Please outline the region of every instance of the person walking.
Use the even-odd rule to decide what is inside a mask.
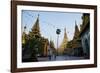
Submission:
[[[49,48],[48,57],[49,55],[49,60],[51,60],[52,52]]]

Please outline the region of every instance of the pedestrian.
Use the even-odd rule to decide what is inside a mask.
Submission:
[[[56,53],[54,56],[55,60],[56,58]]]
[[[51,60],[51,50],[49,48],[48,53],[49,60]]]
[[[51,60],[51,55],[49,55],[49,60]]]

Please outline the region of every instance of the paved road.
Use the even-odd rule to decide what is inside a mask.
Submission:
[[[82,57],[68,56],[66,55],[64,56],[56,56],[56,59],[53,55],[51,58],[51,59],[48,57],[40,57],[39,56],[38,61],[56,61],[69,60],[76,60],[85,59]]]

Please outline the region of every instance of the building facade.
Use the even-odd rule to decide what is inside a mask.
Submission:
[[[48,43],[49,43],[47,38],[46,40],[46,38],[41,36],[39,24],[39,16],[36,20],[36,21],[33,26],[31,30],[27,35],[27,37],[25,37],[25,32],[23,33],[22,38],[22,48],[24,48],[22,52],[23,56],[22,54],[22,60],[23,62],[30,61],[35,61],[33,60],[37,61],[37,57],[42,57],[40,56],[44,57],[42,56],[48,56]]]
[[[90,58],[90,15],[88,13],[84,13],[82,17],[83,22],[82,23],[81,27],[81,31],[79,35],[80,36],[83,49],[85,59],[86,58]]]
[[[80,40],[79,34],[80,32],[78,27],[76,23],[76,20],[75,22],[75,30],[74,35],[72,40],[68,42],[67,47],[67,49],[65,51],[66,54],[76,56],[82,56],[83,51],[81,43],[81,38]]]

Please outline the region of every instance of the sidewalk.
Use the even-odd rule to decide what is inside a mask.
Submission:
[[[47,57],[38,57],[38,59],[37,57],[38,61],[49,61],[49,58]]]
[[[85,58],[83,57],[70,56],[65,55],[63,56],[56,56],[56,58],[55,58],[52,56],[50,60],[49,57],[39,57],[37,58],[39,62],[40,61],[57,61],[70,60],[81,60]]]

